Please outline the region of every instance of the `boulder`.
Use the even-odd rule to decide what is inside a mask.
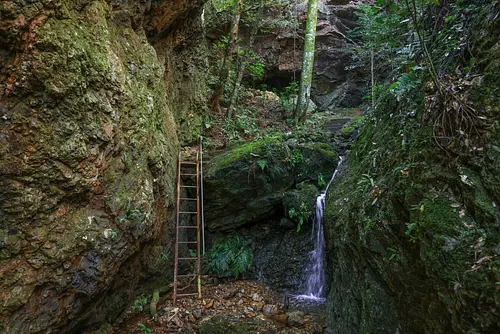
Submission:
[[[212,159],[205,169],[205,182],[204,186],[205,212],[206,225],[210,231],[226,231],[236,229],[246,224],[262,221],[283,210],[282,200],[285,193],[293,188],[297,182],[309,181],[316,183],[318,174],[331,175],[337,163],[338,155],[327,143],[311,143],[301,144],[297,141],[289,140],[285,142],[280,139],[267,138],[247,144],[243,144]]]
[[[204,193],[206,225],[210,231],[222,231],[233,230],[243,225],[260,221],[272,215],[280,209],[283,193],[294,186],[294,174],[290,162],[287,161],[289,149],[283,142],[275,139],[266,139],[241,145],[213,159],[207,166],[205,173]]]

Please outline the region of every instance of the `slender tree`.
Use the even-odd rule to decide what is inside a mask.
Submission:
[[[308,5],[306,25],[306,32],[304,46],[302,69],[299,91],[299,94],[294,114],[295,122],[304,121],[310,98],[310,93],[312,80],[314,60],[317,19],[319,3],[319,0],[308,0]]]
[[[250,54],[252,50],[255,38],[257,33],[261,27],[261,23],[264,7],[265,4],[263,0],[259,0],[259,4],[256,15],[247,23],[251,25],[248,47],[245,53],[242,61],[239,68],[236,80],[227,112],[227,117],[232,119],[234,109],[235,109],[244,73],[250,62]]]
[[[233,20],[231,26],[230,37],[229,42],[224,60],[221,68],[218,82],[215,88],[214,93],[210,102],[213,109],[220,111],[220,101],[222,96],[224,92],[224,86],[229,76],[230,69],[232,64],[232,58],[235,51],[237,40],[239,28],[239,24],[241,16],[243,5],[243,0],[237,0]]]

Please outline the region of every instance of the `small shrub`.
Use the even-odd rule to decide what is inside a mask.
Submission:
[[[306,204],[303,201],[297,211],[295,208],[291,208],[288,212],[290,218],[294,219],[295,218],[296,219],[298,224],[297,223],[296,233],[300,232],[302,225],[310,218],[311,214],[311,213],[308,209]]]
[[[144,306],[146,305],[148,301],[148,297],[144,295],[139,295],[134,301],[132,307],[132,311],[137,312],[141,312],[144,310]]]
[[[317,177],[317,183],[318,187],[322,189],[325,188],[327,184],[325,180],[323,175],[322,174],[318,174]]]

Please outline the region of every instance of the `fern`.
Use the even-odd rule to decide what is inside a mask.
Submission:
[[[213,246],[208,253],[208,261],[207,270],[219,276],[223,276],[230,274],[236,278],[250,268],[253,260],[253,253],[251,248],[244,239],[239,236],[233,236],[226,240]]]

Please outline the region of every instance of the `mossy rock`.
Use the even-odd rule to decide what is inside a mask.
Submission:
[[[326,181],[330,178],[337,166],[339,158],[338,154],[331,145],[321,142],[310,142],[312,143],[299,144],[294,148],[300,151],[301,159],[299,164],[297,164],[297,182],[299,183],[305,181],[313,182],[313,183],[317,182],[318,175],[322,175]]]
[[[317,183],[318,174],[329,176],[335,168],[338,160],[338,155],[328,144],[320,143],[310,143],[298,145],[291,145],[279,138],[271,137],[238,146],[212,159],[205,169],[205,206],[207,225],[210,230],[228,230],[235,229],[242,225],[265,219],[282,210],[282,200],[284,193],[294,188],[295,184],[304,181]]]
[[[242,145],[215,158],[207,165],[205,177],[205,208],[207,225],[210,230],[228,230],[235,229],[242,225],[258,221],[272,215],[280,205],[283,193],[294,186],[294,176],[292,168],[287,162],[288,148],[283,142],[273,139],[266,139]]]

